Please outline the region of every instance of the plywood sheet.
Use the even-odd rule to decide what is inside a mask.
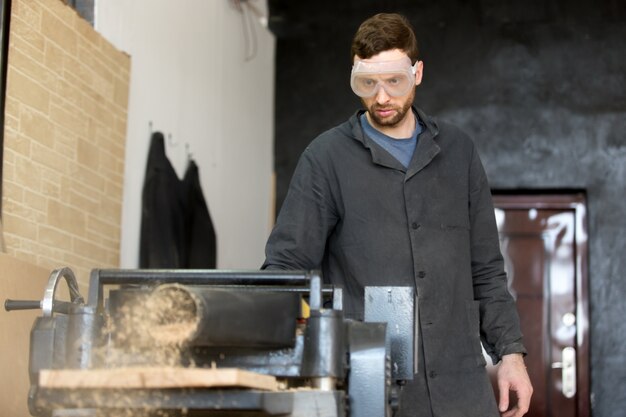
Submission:
[[[23,417],[30,417],[27,402],[29,388],[30,384],[28,376],[30,331],[36,318],[41,315],[41,310],[23,310],[25,311],[0,312],[0,359],[0,375],[4,376],[0,380],[0,416]],[[4,303],[4,299],[31,300],[41,300],[50,274],[50,270],[13,257],[9,255],[0,253],[0,300]],[[59,284],[59,294],[65,296],[67,286]]]
[[[126,367],[124,368],[80,370],[41,370],[39,377],[39,386],[46,388],[77,389],[145,389],[182,388],[233,387],[260,389],[273,391],[277,389],[277,382],[274,376],[261,374],[235,368],[191,368],[169,367]]]

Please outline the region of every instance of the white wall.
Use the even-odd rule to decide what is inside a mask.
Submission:
[[[121,267],[137,267],[138,263],[142,187],[150,138],[149,124],[166,135],[171,134],[172,143],[166,144],[168,157],[181,178],[187,165],[186,143],[200,169],[200,179],[218,237],[218,268],[259,268],[264,258],[264,244],[271,228],[272,212],[274,51],[275,43],[273,35],[255,20],[253,25],[257,49],[255,58],[245,59],[251,48],[246,49],[242,16],[230,0],[99,0],[96,4],[96,30],[116,46],[131,56],[131,77],[122,222]],[[266,12],[265,0],[251,0],[253,4]]]

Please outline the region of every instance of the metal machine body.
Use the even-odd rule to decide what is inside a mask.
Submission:
[[[341,288],[324,286],[318,273],[298,271],[142,270],[92,270],[87,303],[80,295],[72,270],[65,268],[52,273],[42,301],[5,301],[6,310],[41,308],[43,313],[35,322],[31,331],[29,408],[33,416],[190,416],[389,417],[397,407],[400,388],[404,381],[412,378],[416,366],[414,333],[415,299],[412,288],[400,287],[366,288],[366,322],[344,318]],[[123,389],[57,389],[40,386],[39,374],[44,369],[76,369],[89,370],[158,365],[203,368],[236,368],[276,377],[281,387],[274,391],[239,388]],[[55,300],[55,289],[63,278],[70,289],[70,302]],[[301,299],[308,302],[311,311],[307,318],[301,315]]]

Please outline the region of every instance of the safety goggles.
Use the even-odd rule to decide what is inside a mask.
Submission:
[[[381,87],[385,90],[388,95],[396,97],[406,95],[411,89],[415,87],[415,77],[418,60],[413,66],[408,56],[401,59],[392,61],[370,62],[359,60],[355,62],[352,68],[350,85],[353,91],[357,96],[365,98],[372,97],[376,95]]]

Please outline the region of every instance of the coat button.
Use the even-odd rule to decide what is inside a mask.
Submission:
[[[412,228],[412,229],[416,230],[419,229],[420,225],[418,223],[414,222],[413,222],[411,226]]]
[[[437,375],[435,371],[430,371],[429,373],[429,377],[431,378],[435,378]]]
[[[425,278],[426,274],[425,271],[419,271],[418,273],[418,277],[421,278]]]

